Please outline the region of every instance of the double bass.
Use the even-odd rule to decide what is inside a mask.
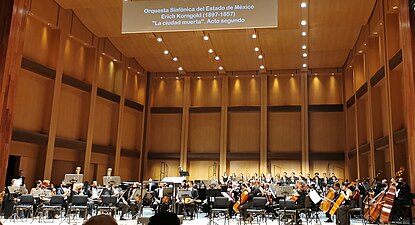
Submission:
[[[247,201],[248,201],[249,197],[249,193],[247,189],[244,189],[241,194],[240,198],[233,206],[233,210],[237,213],[239,213],[239,206],[243,204]]]
[[[389,186],[389,188],[386,194],[383,198],[383,202],[384,202],[380,217],[379,221],[385,224],[390,222],[390,214],[393,206],[396,190],[396,186],[394,182]],[[400,167],[399,171],[395,174],[396,178],[402,177],[403,173],[404,173],[405,169],[404,167]]]

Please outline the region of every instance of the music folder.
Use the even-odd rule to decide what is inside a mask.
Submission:
[[[103,184],[106,185],[111,185],[109,186],[113,185],[115,186],[121,184],[121,180],[120,176],[103,176]]]
[[[64,181],[66,184],[81,183],[83,182],[83,174],[65,174]]]

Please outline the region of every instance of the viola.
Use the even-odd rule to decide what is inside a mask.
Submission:
[[[247,189],[245,189],[241,194],[241,196],[239,200],[234,204],[233,209],[236,213],[239,213],[239,206],[245,203],[249,198],[249,193]]]
[[[320,205],[320,209],[324,212],[328,212],[330,209],[330,207],[333,201],[332,201],[335,197],[334,189],[330,188],[326,196]]]

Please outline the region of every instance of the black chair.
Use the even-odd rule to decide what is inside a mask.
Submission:
[[[97,214],[103,212],[104,214],[108,214],[115,215],[117,210],[116,203],[117,205],[117,196],[106,195],[102,195],[104,196],[101,196],[102,200],[102,204],[97,207]]]
[[[413,224],[413,220],[414,218],[412,214],[412,207],[415,206],[414,200],[415,198],[415,193],[411,193],[411,199],[410,204],[406,205],[403,206],[403,210],[404,214],[402,221],[402,225],[404,223],[405,219],[407,219],[409,220],[409,224],[411,225]]]
[[[267,200],[266,197],[254,197],[252,201],[252,203],[251,208],[247,209],[247,213],[250,219],[253,219],[253,217],[256,217],[257,219],[258,224],[259,222],[258,216],[262,216],[262,218],[265,222],[265,224],[267,224],[266,209]]]
[[[42,206],[40,210],[42,216],[47,216],[49,213],[54,212],[54,213],[59,212],[59,216],[60,218],[62,214],[62,210],[64,202],[64,196],[60,195],[56,195],[52,196],[50,201],[49,203]],[[54,219],[54,215],[52,218]]]
[[[87,204],[88,200],[87,196],[83,195],[74,195],[72,198],[72,202],[70,205],[69,203],[67,215],[69,218],[69,224],[70,222],[70,214],[73,212],[77,213],[84,212],[84,221],[87,217],[88,213],[88,208]]]
[[[35,203],[33,195],[31,195],[25,194],[20,197],[20,202],[19,200],[18,204],[14,205],[13,209],[13,213],[12,217],[14,218],[14,223],[16,218],[17,217],[18,217],[21,211],[22,213],[26,212],[28,216],[32,214],[34,209],[34,203]]]
[[[304,214],[306,218],[306,222],[308,225],[309,220],[311,219],[310,223],[311,222],[312,224],[312,217],[311,213],[312,215],[311,204],[311,199],[309,195],[307,195],[305,199],[305,206],[304,208],[296,209],[296,210],[298,214],[304,213]]]
[[[215,216],[220,214],[223,213],[225,217],[224,223],[225,225],[227,220],[229,225],[229,199],[226,197],[215,197],[214,200],[213,207],[211,210],[210,219],[210,223],[214,223],[214,220]]]
[[[357,212],[359,216],[362,221],[362,224],[366,224],[366,220],[364,219],[363,210],[364,205],[363,204],[363,200],[361,195],[358,200],[358,204],[356,205],[357,206],[348,210],[350,216],[350,214],[356,215],[355,214],[353,214]]]

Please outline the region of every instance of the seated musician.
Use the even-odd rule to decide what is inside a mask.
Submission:
[[[185,198],[184,205],[184,212],[192,218],[193,218],[196,210],[196,203],[195,203],[199,196],[198,197],[198,192],[196,188],[194,188],[194,186],[193,181],[189,181],[187,185],[187,190],[191,192],[191,196],[188,196],[191,198]]]
[[[335,195],[334,199],[336,199],[340,194],[341,189],[340,184],[336,182],[337,183],[334,183],[333,187]],[[333,222],[331,214],[330,214],[328,210],[326,213],[326,217],[328,219],[324,222]]]
[[[138,213],[142,199],[140,191],[141,191],[140,186],[141,185],[137,182],[134,182],[132,186],[133,187],[129,189],[127,193],[128,200],[127,200],[129,208],[130,209],[133,216],[132,219],[135,219]]]
[[[116,205],[119,210],[121,210],[120,220],[126,220],[124,217],[124,215],[128,212],[129,206],[128,201],[127,203],[128,195],[127,197],[128,192],[128,188],[127,190],[122,190],[121,187],[117,186],[113,188],[115,196],[118,196],[118,200]]]
[[[260,188],[259,182],[251,182],[251,190],[247,189],[249,193],[248,197],[249,196],[247,201],[241,205],[239,207],[239,211],[243,217],[244,220],[246,220],[248,215],[247,214],[247,209],[251,206],[253,198],[254,197],[258,196],[262,196],[262,192]]]
[[[412,203],[410,188],[408,184],[407,183],[405,178],[400,177],[399,179],[398,177],[398,182],[396,187],[396,191],[394,203],[393,208],[392,218],[396,220],[396,219],[401,220],[405,215],[405,205],[411,205]]]
[[[99,199],[100,197],[100,192],[103,190],[99,190],[98,187],[98,182],[96,181],[92,181],[91,190],[91,195],[90,197],[92,201],[95,201]]]
[[[350,183],[344,182],[342,184],[341,190],[342,188],[341,193],[345,195],[345,199],[341,205],[338,208],[336,212],[336,224],[347,225],[351,224],[350,223],[350,219],[348,214],[348,210],[353,207],[354,207],[354,200],[352,199],[353,195],[353,192],[348,188],[349,184]]]

